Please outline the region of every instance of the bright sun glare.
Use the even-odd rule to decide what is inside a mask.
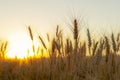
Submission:
[[[14,35],[10,37],[9,41],[9,45],[7,55],[5,55],[9,58],[15,58],[16,57],[21,59],[24,58],[32,56],[34,56],[34,53],[32,51],[32,41],[31,41],[29,36],[26,34],[22,33],[18,34],[19,33],[15,34]],[[34,38],[34,43],[33,41],[35,48],[36,50],[40,44],[39,43],[37,39],[38,38]],[[29,53],[28,55],[28,51],[29,49]]]

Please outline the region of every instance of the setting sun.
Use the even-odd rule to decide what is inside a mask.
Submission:
[[[16,33],[18,34],[14,34],[14,35],[10,37],[9,42],[8,51],[6,57],[11,58],[16,58],[14,57],[20,58],[24,58],[32,56],[34,56],[34,54],[32,50],[32,42],[27,34],[25,34],[19,33],[20,34]],[[34,41],[33,42],[35,49],[36,50],[39,46],[40,45],[36,37],[34,37]],[[29,49],[29,54],[28,52]]]
[[[28,33],[23,31],[20,31],[15,33],[11,36],[9,38],[9,45],[7,49],[6,58],[17,58],[21,59],[25,58],[34,57],[38,58],[43,57],[49,57],[48,52],[48,51],[41,47],[43,47],[42,45],[43,41],[41,42],[39,41],[43,40],[38,38],[38,34],[36,34],[36,35],[32,33],[32,31],[30,27],[28,27],[28,31],[29,31]]]

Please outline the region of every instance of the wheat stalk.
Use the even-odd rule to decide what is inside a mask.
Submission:
[[[42,38],[41,37],[40,35],[39,37],[40,41],[41,41],[44,48],[47,49],[47,48]]]
[[[116,53],[117,48],[116,50],[116,44],[114,36],[114,34],[112,32],[111,38],[112,42],[112,46],[115,53]]]
[[[78,23],[76,18],[74,21],[74,34],[75,46],[75,53],[77,53],[78,43]]]
[[[47,34],[46,33],[48,42],[50,42],[50,37],[48,33]]]
[[[94,57],[98,44],[98,42],[96,42],[93,49],[93,54],[92,54]]]
[[[28,28],[31,40],[33,41],[33,36],[32,31],[30,27],[30,25]]]
[[[87,29],[87,31],[88,43],[89,53],[91,56],[91,50],[92,42],[89,29]]]
[[[110,52],[110,46],[108,38],[105,36],[106,48],[106,62],[107,64]]]

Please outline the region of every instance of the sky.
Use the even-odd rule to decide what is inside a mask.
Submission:
[[[96,31],[102,31],[104,32],[112,30],[116,31],[120,31],[120,21],[120,0],[0,0],[0,38],[3,39],[8,39],[15,36],[20,36],[22,33],[23,35],[27,33],[27,26],[29,26],[30,25],[34,31],[39,33],[42,34],[49,33],[53,33],[54,30],[57,24],[58,25],[62,26],[62,28],[65,28],[66,26],[62,24],[68,23],[69,21],[67,23],[67,18],[68,18],[75,15],[80,16],[84,16],[85,20],[85,22],[91,30],[91,31],[95,31],[92,29],[96,29]]]

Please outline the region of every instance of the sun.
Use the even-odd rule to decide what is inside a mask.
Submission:
[[[30,39],[28,34],[21,32],[22,33],[17,33],[13,35],[9,38],[9,42],[8,51],[6,55],[6,57],[11,58],[16,58],[16,57],[21,59],[24,58],[32,56],[34,56],[34,53],[32,51],[32,41]],[[40,45],[36,38],[35,38],[33,43],[35,47],[36,50],[39,46]],[[28,55],[28,49],[30,51]]]

